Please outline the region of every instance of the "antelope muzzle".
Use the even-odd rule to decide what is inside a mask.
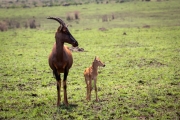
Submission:
[[[78,45],[78,43],[72,35],[71,34],[70,38],[72,41],[72,45],[73,47],[77,47]]]
[[[75,42],[74,41],[72,45],[74,46],[72,47],[77,47],[78,46],[78,42],[76,41]]]

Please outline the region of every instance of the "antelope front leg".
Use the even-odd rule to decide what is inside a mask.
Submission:
[[[57,106],[61,105],[60,104],[61,99],[60,95],[61,85],[61,81],[60,74],[57,73],[57,71],[53,71],[54,74],[56,78],[57,84]]]
[[[61,99],[60,94],[61,85],[61,81],[59,81],[61,80],[57,81],[57,95],[58,97],[57,102],[57,106],[61,105],[60,104]]]
[[[67,93],[67,86],[66,82],[68,74],[68,70],[66,69],[65,68],[64,77],[63,83],[64,97],[64,103],[67,107],[68,106]]]
[[[64,80],[63,83],[64,95],[64,103],[67,107],[68,105],[67,95],[67,91],[66,88],[67,90],[66,80]]]

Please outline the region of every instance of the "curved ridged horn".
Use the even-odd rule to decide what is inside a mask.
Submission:
[[[61,25],[66,26],[62,19],[53,17],[49,17],[46,19],[51,19],[55,20],[61,24]]]

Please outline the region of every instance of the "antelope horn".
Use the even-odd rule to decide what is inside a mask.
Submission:
[[[66,26],[62,19],[53,17],[49,17],[46,19],[51,19],[55,20],[65,27]]]

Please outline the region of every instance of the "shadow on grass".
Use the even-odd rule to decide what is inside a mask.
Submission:
[[[64,104],[61,105],[57,107],[57,112],[60,113],[61,113],[61,110],[65,110],[71,112],[73,110],[77,108],[78,104],[69,104],[69,106],[67,106]]]

